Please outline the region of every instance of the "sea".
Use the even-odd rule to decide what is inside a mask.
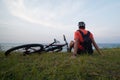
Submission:
[[[24,45],[26,43],[0,43],[0,50],[5,51],[13,47],[20,46],[20,45]],[[120,43],[98,43],[98,45],[100,49],[105,48],[120,48]],[[64,51],[66,50],[64,49],[63,49]],[[27,42],[27,44],[28,44],[28,43]],[[38,44],[39,44],[39,43],[38,42]]]

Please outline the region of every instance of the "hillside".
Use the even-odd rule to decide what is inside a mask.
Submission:
[[[101,56],[95,52],[92,56],[86,55],[78,55],[75,59],[71,58],[71,53],[62,52],[60,53],[49,53],[35,54],[24,56],[20,55],[22,54],[17,53],[13,55],[11,55],[7,57],[4,56],[4,52],[1,51],[0,54],[0,79],[3,80],[119,80],[120,78],[120,48],[115,48],[113,49],[103,49],[102,51],[104,52],[104,56]]]

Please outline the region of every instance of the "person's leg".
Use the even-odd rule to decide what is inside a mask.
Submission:
[[[72,48],[74,48],[74,41],[71,41],[69,45],[69,50],[71,53]]]
[[[79,49],[77,50],[77,54],[81,55],[84,54],[84,51]]]

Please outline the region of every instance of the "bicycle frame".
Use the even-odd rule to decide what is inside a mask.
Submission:
[[[47,52],[52,51],[57,52],[62,51],[63,47],[66,46],[67,46],[67,52],[69,49],[68,48],[68,44],[65,36],[64,34],[63,36],[65,43],[63,44],[54,44],[59,42],[55,39],[54,38],[54,42],[48,45],[44,45],[44,51]]]

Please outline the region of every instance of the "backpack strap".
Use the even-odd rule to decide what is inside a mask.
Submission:
[[[82,37],[86,36],[90,36],[90,32],[88,31],[87,30],[87,34],[85,34],[80,30],[76,30],[78,31],[79,31],[79,32],[82,36]]]

